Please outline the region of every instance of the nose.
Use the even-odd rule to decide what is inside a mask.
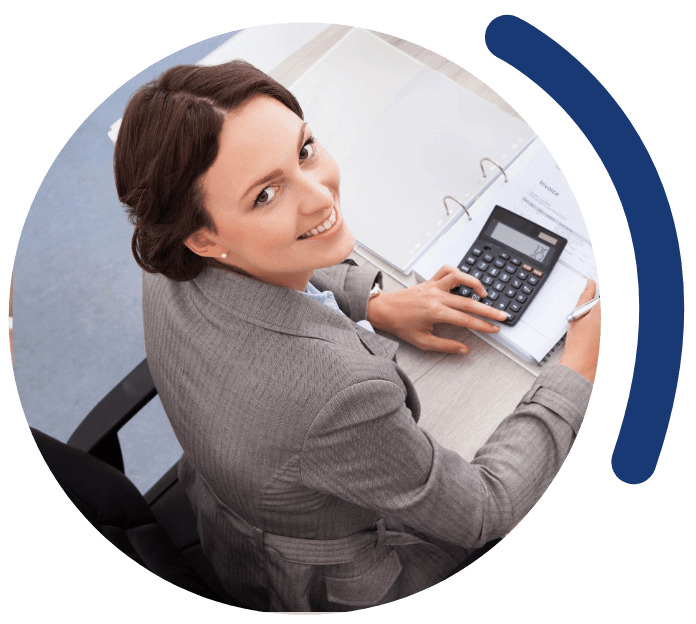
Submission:
[[[307,215],[326,213],[330,210],[334,203],[334,196],[331,181],[316,172],[304,172],[300,177],[300,186],[299,190],[300,204],[299,209],[302,214]]]

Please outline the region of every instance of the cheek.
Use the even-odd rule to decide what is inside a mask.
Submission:
[[[296,241],[296,233],[297,223],[291,218],[292,212],[289,210],[270,211],[263,219],[259,220],[253,227],[250,232],[250,239],[255,245],[257,249],[277,249],[286,247]]]

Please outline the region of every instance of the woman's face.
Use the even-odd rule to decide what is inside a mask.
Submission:
[[[341,262],[351,253],[355,240],[344,222],[340,211],[339,170],[334,160],[313,138],[310,128],[297,115],[273,97],[257,96],[232,112],[225,121],[219,139],[219,154],[202,179],[204,204],[217,228],[217,234],[204,229],[190,237],[185,243],[196,253],[241,269],[259,279],[277,285],[304,291],[313,270]]]

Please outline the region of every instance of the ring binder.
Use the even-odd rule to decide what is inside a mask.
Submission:
[[[536,365],[539,368],[543,368],[543,366],[549,363],[549,360],[553,354],[564,347],[565,345],[566,336],[564,334],[559,340]]]
[[[490,158],[485,157],[480,160],[480,165],[483,176],[485,178],[487,177],[485,171],[483,167],[483,162],[487,160],[500,169],[504,176],[504,179],[507,184],[508,178],[505,169],[499,164]]]
[[[451,214],[447,205],[446,199],[450,199],[454,201],[459,204],[466,213],[468,218],[468,220],[472,220],[472,218],[469,213],[467,208],[458,200],[455,198],[451,196],[448,195],[443,198],[443,202],[445,206],[446,212],[448,216]]]
[[[480,160],[480,165],[483,176],[485,179],[487,177],[485,171],[483,167],[483,162],[488,161],[500,169],[503,174],[506,183],[508,182],[508,178],[505,169],[499,164],[490,158],[485,157]],[[443,198],[443,202],[445,206],[447,216],[450,216],[450,211],[446,201],[447,199],[451,199],[460,205],[464,210],[468,216],[468,220],[472,220],[467,208],[459,201],[455,198],[449,195],[448,195]],[[477,196],[474,201],[479,198]]]

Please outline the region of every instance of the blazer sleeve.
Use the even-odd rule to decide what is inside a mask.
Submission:
[[[356,322],[367,318],[367,304],[369,293],[376,282],[382,287],[382,274],[375,266],[368,262],[359,267],[353,260],[349,259],[342,263],[328,268],[316,270],[311,280],[321,289],[327,289],[332,291],[336,297],[337,302],[344,313]]]
[[[511,415],[504,420],[470,463],[454,452],[443,447],[415,423],[407,407],[403,388],[390,381],[372,380],[354,384],[337,393],[317,416],[308,432],[302,454],[302,479],[307,486],[376,511],[435,537],[467,548],[480,546],[490,540],[507,534],[531,508],[547,488],[569,451],[582,420],[589,400],[592,384],[582,376],[562,365],[553,365],[545,369]]]

